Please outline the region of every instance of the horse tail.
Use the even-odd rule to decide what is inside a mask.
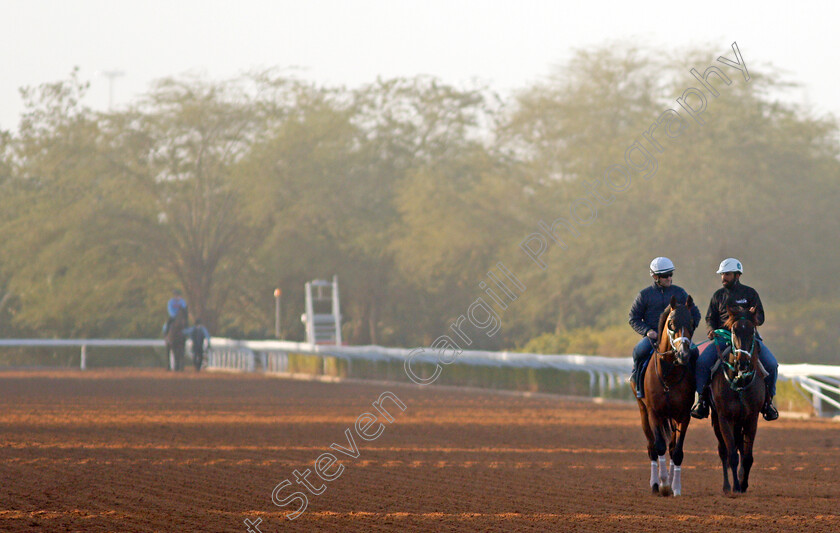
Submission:
[[[664,436],[666,443],[670,441],[676,430],[675,421],[671,418],[665,418],[662,425]]]

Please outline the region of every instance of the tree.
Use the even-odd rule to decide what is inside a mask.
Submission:
[[[80,104],[88,85],[79,80],[75,71],[68,80],[22,90],[26,106],[18,134],[10,141],[12,175],[6,184],[8,193],[2,198],[5,221],[2,228],[2,245],[13,303],[13,322],[23,329],[55,335],[100,335],[104,333],[134,335],[148,328],[149,319],[137,314],[138,301],[143,299],[145,286],[144,279],[116,246],[102,239],[95,229],[102,224],[108,162],[101,149],[102,132],[92,112]]]
[[[237,275],[250,266],[250,251],[260,242],[262,228],[248,217],[232,170],[260,130],[262,116],[241,91],[238,82],[210,83],[199,80],[163,80],[141,103],[128,111],[99,116],[80,104],[87,86],[74,75],[69,80],[24,91],[28,106],[13,148],[16,171],[3,209],[10,221],[3,228],[5,255],[10,258],[11,286],[21,301],[16,321],[56,334],[75,335],[156,333],[169,289],[178,285],[184,287],[194,317],[199,316],[214,330],[230,292],[236,290]]]
[[[268,120],[242,87],[244,80],[214,83],[196,79],[167,79],[161,81],[140,104],[128,112],[106,117],[111,158],[115,164],[113,179],[121,185],[112,192],[109,214],[110,240],[133,248],[147,270],[160,272],[160,278],[183,287],[193,316],[199,317],[214,331],[231,294],[243,290],[236,282],[243,270],[254,267],[250,256],[262,240],[266,228],[249,215],[241,189],[242,181],[236,166],[247,154]],[[161,295],[169,292],[162,286]]]

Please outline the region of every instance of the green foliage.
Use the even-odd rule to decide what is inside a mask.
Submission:
[[[673,101],[697,82],[687,70],[711,65],[721,51],[689,51],[669,60],[635,47],[618,45],[580,52],[546,81],[524,88],[505,101],[482,87],[456,88],[429,77],[382,80],[354,90],[320,87],[267,72],[219,83],[190,77],[162,80],[131,108],[100,115],[81,105],[87,86],[74,72],[67,80],[21,91],[27,105],[17,133],[0,132],[0,329],[2,335],[157,336],[171,287],[184,288],[193,316],[201,316],[215,334],[268,337],[273,330],[274,287],[283,288],[283,338],[302,339],[303,285],[308,279],[340,277],[345,336],[350,342],[409,346],[431,343],[483,292],[478,286],[494,263],[502,260],[529,288],[502,315],[502,332],[491,339],[479,332],[471,348],[517,348],[529,352],[628,355],[637,337],[627,325],[627,312],[635,294],[650,282],[646,267],[652,256],[667,255],[677,263],[676,283],[692,294],[703,312],[719,281],[713,271],[722,257],[737,256],[747,268],[743,281],[759,290],[768,315],[762,333],[782,361],[837,362],[840,289],[834,280],[840,255],[837,121],[775,100],[785,85],[776,73],[750,66],[751,81],[727,66],[730,86],[713,78],[721,96],[710,97],[701,128]],[[541,271],[517,246],[540,222],[569,217],[572,204],[585,196],[599,209],[595,220],[544,254],[549,268]],[[610,205],[595,200],[586,183],[603,177],[609,165],[624,163],[625,149],[639,140],[657,161],[657,173],[647,179],[635,170],[628,190],[614,193],[596,185]],[[679,137],[668,138],[658,129],[659,151],[642,136],[668,108],[678,110],[686,121]]]
[[[779,303],[767,320],[766,325],[762,327],[762,335],[771,342],[774,353],[779,354],[782,362],[805,362],[831,364],[837,364],[838,325],[840,321],[840,301],[835,299],[828,301],[822,298],[815,298],[811,300]]]
[[[587,327],[560,333],[545,333],[530,340],[519,350],[526,353],[555,354],[578,354],[589,355],[594,354],[608,356],[628,356],[638,339],[638,335],[628,327],[620,326],[612,326],[603,329]]]

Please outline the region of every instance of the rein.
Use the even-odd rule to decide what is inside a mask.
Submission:
[[[670,385],[666,383],[662,375],[660,361],[660,356],[676,353],[677,348],[674,342],[682,340],[682,341],[691,344],[691,340],[686,337],[682,337],[674,338],[674,332],[667,327],[663,328],[666,330],[671,349],[663,352],[659,351],[657,346],[651,341],[654,351],[654,357],[655,371],[661,385],[666,394],[670,392],[671,388],[681,383],[688,373],[687,365],[672,365],[682,367],[682,371],[678,380]]]
[[[756,371],[752,365],[753,355],[756,343],[756,335],[755,331],[753,332],[751,346],[749,350],[736,349],[732,340],[732,331],[719,329],[715,331],[715,336],[722,338],[728,342],[732,347],[731,353],[734,355],[741,353],[746,354],[751,366],[751,370],[742,374],[741,378],[748,378],[748,382],[742,386],[736,385],[735,380],[738,376],[738,371],[733,363],[723,359],[720,349],[715,343],[718,353],[718,357],[721,362],[729,372],[725,371],[723,373],[724,377],[732,390],[739,393],[751,386],[755,379]],[[744,317],[737,320],[747,320]],[[734,377],[730,377],[730,373],[734,374]]]
[[[691,345],[692,349],[697,348],[699,348],[712,341],[710,340],[706,340],[706,341],[699,343],[701,344],[696,344],[692,343]]]

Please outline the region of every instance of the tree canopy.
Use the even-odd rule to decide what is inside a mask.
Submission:
[[[266,72],[218,82],[189,76],[161,81],[128,108],[98,114],[83,104],[87,84],[75,72],[66,80],[21,90],[27,107],[16,132],[0,132],[0,332],[5,335],[78,336],[157,336],[171,288],[182,288],[194,317],[201,317],[214,334],[256,337],[273,332],[273,289],[283,289],[283,337],[302,339],[303,282],[339,275],[346,338],[349,342],[407,346],[431,343],[480,295],[487,271],[502,260],[528,288],[503,314],[500,334],[480,341],[478,347],[627,355],[635,337],[626,317],[634,295],[650,282],[646,266],[652,257],[666,255],[677,263],[675,282],[690,292],[703,310],[720,281],[713,271],[723,257],[737,256],[746,266],[743,282],[759,290],[768,315],[764,335],[782,361],[837,362],[840,287],[833,281],[840,261],[840,166],[837,122],[777,99],[785,85],[776,72],[750,67],[750,79],[717,61],[715,52],[691,50],[669,59],[631,46],[580,51],[551,77],[503,98],[483,86],[455,87],[429,77],[382,80],[354,89],[324,87]],[[523,253],[519,244],[543,222],[574,218],[583,198],[598,212],[545,254],[544,271]],[[688,87],[700,88],[708,104],[700,125],[676,101]],[[621,191],[605,188],[605,172],[618,163],[630,167],[630,184]],[[731,81],[709,77],[717,96],[688,73],[715,64]]]

